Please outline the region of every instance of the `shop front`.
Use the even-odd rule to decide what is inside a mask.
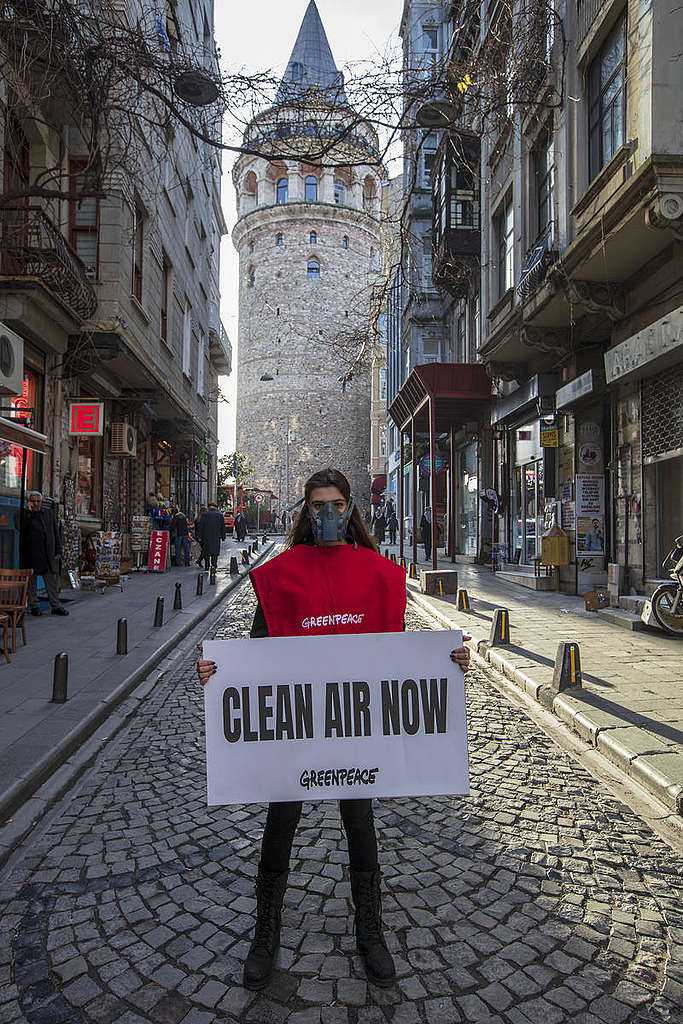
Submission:
[[[406,483],[398,492],[400,535],[400,550],[403,555],[407,521],[412,527],[412,557],[416,562],[421,514],[428,505],[432,510],[432,567],[437,568],[437,543],[440,525],[443,531],[446,549],[454,562],[457,554],[474,558],[480,548],[480,482],[479,433],[488,415],[491,398],[490,382],[482,363],[431,363],[413,369],[389,408],[389,414],[398,428],[401,438],[401,460],[399,476]]]
[[[606,352],[604,358],[606,378],[614,393],[614,413],[612,423],[612,453],[617,475],[614,491],[614,560],[622,567],[623,589],[649,590],[648,583],[665,575],[662,563],[677,536],[683,534],[683,305],[674,310]]]

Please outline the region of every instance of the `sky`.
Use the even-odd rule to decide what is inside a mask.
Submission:
[[[234,0],[215,0],[215,34],[223,70],[229,72],[245,71],[249,73],[271,70],[279,76],[284,72],[308,4],[308,0],[254,0],[250,3]],[[341,70],[347,63],[376,58],[395,46],[403,7],[403,0],[317,0],[318,9],[337,65]],[[234,188],[230,177],[235,157],[225,152],[223,160],[222,204],[228,226],[228,235],[224,237],[221,250],[221,298],[222,320],[232,343],[233,353],[233,371],[230,377],[221,379],[221,389],[229,404],[219,403],[219,455],[232,452],[235,445],[236,368],[238,321],[238,260],[229,235],[236,221]],[[234,133],[226,123],[225,137]]]

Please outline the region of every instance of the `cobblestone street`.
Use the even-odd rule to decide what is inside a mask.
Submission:
[[[271,985],[258,995],[241,988],[242,965],[249,943],[255,904],[253,886],[265,808],[255,805],[206,809],[202,695],[193,672],[194,640],[188,637],[184,655],[152,691],[142,709],[81,778],[70,799],[59,802],[15,856],[1,879],[0,1024],[23,1020],[36,1024],[180,1024],[243,1021],[258,1024],[401,1024],[497,1021],[513,1024],[617,1024],[683,1020],[683,860],[475,670],[467,676],[472,796],[377,802],[376,816],[385,883],[385,921],[399,976],[397,985],[384,991],[367,985],[353,937],[346,850],[336,803],[307,804],[297,837],[285,907],[279,968]],[[218,639],[245,634],[255,607],[246,586],[230,598],[214,632]],[[408,628],[431,628],[409,609]]]

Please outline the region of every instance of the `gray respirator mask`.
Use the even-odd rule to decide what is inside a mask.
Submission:
[[[309,506],[309,511],[314,542],[318,544],[342,541],[345,537],[348,525],[354,506],[354,500],[351,496],[345,510],[341,514],[337,509],[334,502],[326,502],[317,513]]]

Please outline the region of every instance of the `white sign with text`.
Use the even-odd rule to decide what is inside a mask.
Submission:
[[[208,641],[203,644],[204,657],[217,663],[217,671],[205,688],[208,805],[279,801],[460,794],[469,794],[464,682],[462,670],[450,660],[450,652],[463,644],[461,631],[441,631]]]

